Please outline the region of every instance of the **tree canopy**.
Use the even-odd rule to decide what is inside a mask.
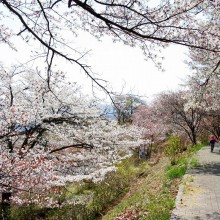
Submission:
[[[15,35],[22,38],[27,42],[31,42],[34,40],[42,47],[35,57],[45,56],[46,58],[48,77],[50,77],[50,71],[54,64],[54,58],[60,57],[67,60],[71,63],[78,65],[94,82],[103,88],[106,93],[108,92],[99,79],[94,76],[91,67],[87,64],[83,63],[81,59],[85,54],[72,47],[69,43],[72,38],[76,37],[79,30],[87,31],[96,37],[100,38],[105,35],[110,35],[114,41],[120,41],[131,46],[139,46],[145,54],[147,58],[155,59],[158,55],[156,49],[158,46],[164,48],[170,43],[187,46],[191,49],[198,60],[203,59],[201,54],[205,53],[212,54],[213,67],[210,72],[219,66],[219,54],[220,50],[219,45],[219,5],[218,1],[203,0],[189,1],[172,1],[168,0],[152,2],[153,1],[127,0],[123,1],[115,0],[103,0],[99,1],[93,0],[84,1],[76,0],[47,0],[43,2],[39,0],[23,0],[17,1],[5,0],[1,0],[0,4],[1,14],[1,41],[7,43],[13,47],[10,37]],[[12,17],[18,26],[13,28],[12,22],[4,22],[7,16]],[[161,63],[156,59],[159,67]]]

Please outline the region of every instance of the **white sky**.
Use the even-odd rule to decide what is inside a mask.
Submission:
[[[143,53],[140,48],[134,48],[124,45],[121,43],[113,43],[110,37],[104,37],[101,42],[99,42],[87,33],[80,36],[75,42],[79,49],[85,50],[86,49],[91,49],[91,51],[87,58],[86,63],[90,64],[94,72],[100,74],[99,77],[108,81],[109,81],[114,91],[121,92],[125,85],[123,92],[131,92],[151,99],[156,94],[165,90],[174,90],[180,88],[179,84],[181,84],[183,79],[191,73],[184,61],[187,59],[187,48],[182,46],[172,45],[164,51],[165,60],[163,62],[164,73],[156,68],[154,63],[150,60],[146,61]],[[81,73],[80,77],[85,89],[91,88],[91,85],[85,84],[85,79]]]
[[[189,74],[189,70],[184,62],[187,57],[185,54],[187,52],[187,48],[179,46],[171,46],[164,52],[165,58],[163,62],[163,66],[165,69],[165,73],[157,69],[151,60],[146,61],[142,51],[138,48],[132,48],[119,43],[113,43],[110,38],[106,37],[102,39],[101,43],[86,33],[79,36],[73,47],[77,46],[78,49],[91,50],[85,62],[91,66],[93,71],[99,74],[99,78],[109,81],[113,90],[117,92],[121,92],[124,84],[124,92],[132,91],[132,93],[147,97],[151,99],[155,94],[165,90],[174,90],[178,88],[182,78],[183,79]],[[29,59],[29,54],[30,48],[20,40],[16,39],[15,43],[19,52],[14,52],[7,46],[3,44],[0,44],[0,61],[9,65],[18,62],[24,62]],[[91,81],[86,77],[84,73],[62,61],[56,64],[62,69],[69,72],[74,81],[78,82],[83,85],[83,89],[85,93],[91,93]]]
[[[189,74],[189,70],[187,66],[184,62],[187,58],[186,51],[187,53],[187,48],[180,46],[171,46],[164,51],[165,60],[163,62],[164,73],[156,68],[154,63],[150,60],[146,61],[142,51],[138,48],[132,48],[119,43],[112,43],[111,38],[106,38],[100,43],[89,40],[83,42],[87,48],[93,48],[92,53],[88,60],[94,67],[97,72],[102,74],[100,77],[109,81],[115,90],[116,89],[119,93],[121,90],[124,82],[126,85],[125,91],[131,90],[135,93],[149,97],[151,97],[155,94],[165,90],[174,90],[178,88],[184,78]]]

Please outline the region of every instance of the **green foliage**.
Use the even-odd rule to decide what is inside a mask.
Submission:
[[[173,165],[167,167],[166,172],[166,177],[171,180],[176,178],[180,178],[185,174],[188,167],[188,166],[193,167],[198,166],[199,164],[198,159],[194,158],[192,158],[192,155],[196,153],[198,151],[203,147],[207,145],[205,143],[203,144],[199,144],[190,146],[186,152],[177,158],[177,159]]]
[[[181,141],[179,137],[177,136],[171,136],[168,138],[168,142],[165,148],[164,154],[168,157],[171,162],[172,165],[176,164],[176,161],[178,157],[178,155],[180,152],[182,147],[181,146]]]
[[[32,219],[36,220],[45,219],[46,215],[48,209],[45,208],[43,209],[35,205],[30,205],[28,206],[23,207],[17,206],[12,206],[9,213],[10,217],[9,219],[14,220],[32,220]]]
[[[209,145],[207,144],[209,143],[205,142],[200,144],[189,146],[188,148],[188,152],[192,154],[198,151],[203,147]]]
[[[166,168],[166,177],[170,180],[172,180],[176,178],[180,178],[183,177],[186,172],[188,164],[189,156],[190,155],[186,152],[185,154],[180,156],[176,161],[175,164],[171,165]]]
[[[187,166],[183,165],[181,166],[172,166],[168,168],[167,173],[167,178],[171,180],[176,178],[180,178],[183,177],[186,172],[187,168]]]

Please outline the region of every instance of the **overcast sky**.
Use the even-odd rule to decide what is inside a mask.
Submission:
[[[187,58],[187,48],[180,46],[171,46],[164,51],[164,55],[163,68],[165,69],[164,73],[156,68],[154,63],[150,60],[146,61],[142,51],[138,48],[133,48],[124,45],[120,43],[113,43],[109,38],[105,38],[103,42],[99,43],[91,41],[87,41],[86,45],[89,49],[89,45],[93,49],[90,56],[88,60],[94,67],[97,72],[102,74],[102,77],[110,82],[115,90],[120,91],[124,82],[125,82],[125,91],[133,90],[134,93],[139,93],[139,95],[143,95],[149,97],[153,96],[155,94],[165,90],[174,90],[178,88],[184,78],[190,73],[188,67],[184,62]]]
[[[77,45],[77,49],[87,51],[85,50],[90,50],[89,54],[85,57],[85,62],[91,66],[93,71],[99,74],[99,78],[108,80],[113,90],[117,92],[121,92],[124,86],[124,92],[129,92],[131,91],[136,94],[147,97],[151,99],[153,95],[165,90],[173,90],[178,89],[182,79],[183,79],[190,73],[184,61],[187,57],[186,54],[187,48],[180,46],[170,46],[164,53],[165,59],[163,62],[164,72],[157,69],[151,60],[146,61],[142,51],[138,48],[132,48],[119,43],[113,43],[110,38],[106,37],[102,39],[101,43],[87,33],[79,35],[78,39],[74,40],[73,45],[74,49]],[[13,40],[18,50],[17,52],[13,51],[7,46],[3,44],[0,44],[0,60],[8,65],[19,62],[23,62],[30,59],[30,50],[35,48],[28,48],[26,44],[17,38]],[[84,73],[67,64],[64,62],[57,61],[57,65],[65,71],[70,72],[70,75],[73,80],[82,84],[83,90],[86,93],[91,93],[91,81],[86,77]]]
[[[155,64],[150,60],[146,60],[140,48],[134,48],[124,45],[121,43],[113,43],[110,37],[102,38],[102,42],[99,42],[88,34],[82,34],[75,42],[79,49],[83,50],[88,49],[92,49],[87,57],[86,62],[90,64],[94,72],[98,73],[100,78],[109,81],[114,91],[121,92],[123,87],[125,93],[131,91],[135,94],[147,97],[150,99],[156,94],[165,90],[175,90],[179,88],[182,81],[186,76],[190,74],[188,67],[184,62],[187,58],[187,48],[182,46],[172,45],[163,52],[165,58],[163,61],[164,72],[155,67]],[[86,84],[85,83],[85,78],[81,75],[79,77],[87,89],[92,87]]]

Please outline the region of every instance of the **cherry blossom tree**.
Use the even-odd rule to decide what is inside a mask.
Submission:
[[[211,134],[215,135],[216,138],[220,137],[220,115],[219,110],[215,110],[217,111],[212,111],[206,112],[206,115],[202,122],[202,128],[207,132],[209,133],[207,134]]]
[[[165,92],[160,94],[148,105],[140,105],[136,110],[132,116],[132,119],[135,125],[145,128],[145,136],[149,139],[153,139],[154,142],[159,143],[165,140],[169,135],[173,134],[186,137],[190,140],[192,144],[196,144],[199,135],[203,125],[206,120],[207,114],[204,110],[198,107],[193,107],[188,105],[189,103],[186,98],[189,91],[179,91],[177,92]]]
[[[174,92],[164,93],[160,94],[158,98],[160,103],[161,107],[159,110],[165,117],[165,119],[166,123],[173,127],[172,131],[183,131],[188,137],[192,144],[196,144],[197,142],[197,138],[199,133],[201,122],[205,114],[203,109],[190,106],[189,108],[187,100],[185,97],[185,93],[186,95],[187,91],[183,92],[179,91],[181,92]]]
[[[200,109],[205,112],[204,113],[204,117],[202,121],[202,128],[207,134],[207,132],[213,134],[217,137],[220,135],[219,130],[219,115],[220,117],[219,110],[220,99],[219,92],[219,82],[220,84],[218,73],[216,72],[212,75],[202,74],[204,73],[198,71],[190,76],[187,82],[187,85],[190,90],[191,91],[184,96],[187,101],[186,105],[188,109],[189,108],[196,108]],[[196,80],[197,76],[201,76],[200,80]]]
[[[137,107],[137,108],[132,115],[132,120],[135,125],[144,128],[144,134],[146,138],[151,140],[152,141],[157,143],[165,139],[167,131],[168,131],[169,127],[165,124],[164,119],[159,110],[159,108],[158,104],[155,99],[155,101],[148,105],[141,105]]]
[[[219,57],[219,53],[206,52],[200,53],[202,52],[196,51],[190,51],[191,62],[190,60],[189,65],[191,67],[192,71],[191,75],[187,78],[186,83],[187,87],[190,92],[186,94],[185,98],[188,100],[188,105],[194,107],[200,108],[206,111],[211,111],[219,109],[219,104],[220,99],[219,92],[219,86],[220,80],[219,82],[220,65],[219,67],[220,62],[218,62]]]
[[[201,127],[205,133],[205,137],[209,133],[214,134],[217,138],[219,135],[219,106],[220,102],[219,89],[219,71],[220,69],[218,60],[219,58],[219,53],[207,52],[200,53],[202,52],[195,50],[190,52],[191,62],[190,60],[189,64],[193,72],[186,80],[186,85],[189,91],[184,96],[184,98],[187,102],[185,106],[189,109],[191,108],[198,109],[204,112],[204,116],[201,125]]]
[[[46,73],[17,67],[7,71],[2,67],[0,73],[0,97],[1,101],[0,110],[0,147],[1,151],[0,164],[0,183],[1,187],[0,192],[12,192],[13,196],[12,200],[20,204],[36,203],[41,204],[53,204],[50,197],[48,195],[53,187],[58,186],[64,186],[68,183],[85,179],[90,179],[94,181],[99,181],[103,179],[106,173],[114,170],[114,162],[119,161],[131,155],[131,147],[136,147],[142,143],[141,137],[142,133],[140,129],[137,129],[133,126],[119,126],[116,121],[112,121],[108,120],[99,108],[95,100],[90,100],[81,94],[78,86],[68,81],[63,72],[51,72],[49,81]]]
[[[187,95],[188,103],[189,106],[198,107],[208,111],[218,109],[219,101],[219,78],[220,62],[219,58],[220,54],[219,51],[203,51],[196,49],[190,49],[189,52],[190,60],[188,63],[191,68],[192,72],[186,83],[190,91]],[[203,19],[200,23],[203,28],[207,28],[212,26],[213,29],[216,29],[217,36],[219,32],[219,2],[215,2],[216,6],[218,6],[218,10],[206,10],[201,13],[205,13],[209,20]],[[210,39],[210,44],[212,44],[213,39]]]
[[[169,126],[164,122],[164,119],[161,114],[158,110],[157,102],[153,102],[151,103],[147,105],[142,104],[137,107],[132,115],[131,120],[132,118],[132,123],[140,128],[144,129],[144,137],[147,141],[148,140],[146,144],[141,146],[140,149],[140,153],[143,151],[147,150],[147,154],[146,157],[151,157],[153,150],[159,151],[157,150],[162,149],[161,147],[166,139],[167,131]],[[157,147],[160,146],[160,148]]]

